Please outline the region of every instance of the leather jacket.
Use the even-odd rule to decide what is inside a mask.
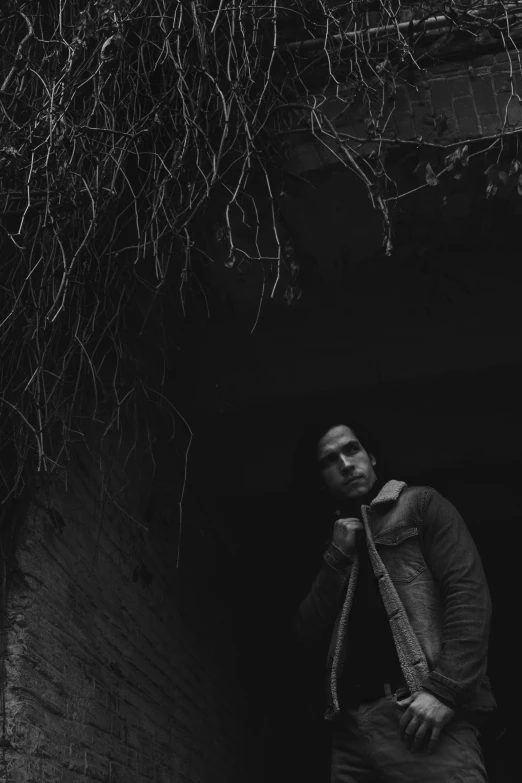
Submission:
[[[430,487],[407,487],[404,482],[388,481],[369,505],[361,508],[370,557],[393,634],[403,675],[410,691],[428,690],[461,713],[469,713],[494,710],[496,704],[486,672],[491,610],[491,599],[480,557],[466,525],[453,505]],[[323,555],[323,565],[308,594],[300,604],[294,620],[294,631],[300,643],[310,646],[327,632],[331,634],[326,670],[327,709],[324,718],[332,720],[340,716],[338,689],[346,648],[349,643],[348,623],[358,572],[357,551],[350,558],[331,542]]]

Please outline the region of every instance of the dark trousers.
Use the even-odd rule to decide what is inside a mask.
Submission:
[[[441,734],[438,746],[431,755],[425,748],[412,753],[400,738],[399,722],[403,711],[398,707],[396,696],[391,695],[344,711],[342,720],[337,722],[333,728],[333,736],[331,770],[331,783],[487,783],[487,777],[476,727],[466,719],[456,717],[446,725]]]

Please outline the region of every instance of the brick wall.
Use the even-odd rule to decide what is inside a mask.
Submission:
[[[4,609],[3,702],[3,761],[0,765],[0,780],[6,783],[72,783],[88,781],[230,783],[256,780],[259,764],[246,771],[245,758],[252,752],[243,726],[245,707],[235,675],[235,653],[230,633],[234,621],[204,585],[213,557],[194,520],[187,524],[179,569],[175,569],[177,529],[176,518],[148,519],[149,533],[139,527],[146,521],[133,487],[130,498],[120,491],[117,505],[100,506],[100,476],[76,463],[66,490],[55,487],[48,498],[40,497],[27,507],[10,570],[10,584]]]
[[[490,137],[501,131],[510,132],[522,129],[522,59],[518,51],[484,55],[458,63],[454,62],[433,67],[426,71],[412,73],[411,81],[405,80],[397,84],[395,95],[389,99],[383,136],[409,142],[420,137],[425,142],[444,145],[456,142]],[[319,96],[318,104],[334,123],[339,132],[360,139],[368,138],[365,123],[367,111],[363,103],[356,103],[348,109],[342,83],[337,89],[337,95]],[[288,166],[300,172],[319,168],[337,163],[344,155],[338,144],[327,135],[318,139],[294,144]],[[360,152],[373,150],[376,145],[352,142]]]
[[[394,121],[399,137],[405,139],[421,137],[426,141],[447,143],[460,139],[466,140],[496,134],[503,129],[507,131],[522,127],[522,76],[519,52],[503,53],[495,55],[486,55],[470,61],[456,68],[454,64],[442,65],[431,69],[424,80],[417,80],[415,85],[400,85],[397,90]]]

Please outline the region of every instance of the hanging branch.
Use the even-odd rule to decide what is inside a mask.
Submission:
[[[209,199],[219,186],[225,196],[220,230],[229,247],[227,265],[233,275],[242,263],[263,264],[263,291],[275,296],[286,261],[271,173],[284,156],[285,144],[291,134],[305,132],[321,142],[334,141],[342,163],[363,181],[375,206],[383,214],[385,251],[391,253],[392,197],[383,153],[390,144],[429,144],[399,138],[390,130],[394,107],[390,100],[400,80],[429,64],[456,35],[472,44],[486,36],[500,48],[514,49],[522,31],[520,3],[434,0],[406,4],[393,0],[330,2],[323,0],[201,0],[80,0],[71,4],[53,0],[20,3],[13,0],[0,21],[0,256],[1,274],[0,329],[1,433],[3,448],[14,447],[12,470],[3,475],[3,497],[21,490],[25,468],[48,475],[66,466],[71,438],[81,437],[86,416],[97,419],[105,431],[117,425],[144,385],[133,381],[140,358],[140,339],[130,340],[126,324],[141,289],[158,302],[163,293],[184,318],[193,275],[197,226]],[[325,108],[333,93],[349,111],[360,104],[366,117],[364,134],[341,133]],[[273,242],[269,251],[259,245],[259,211],[251,189],[253,179],[264,188]],[[251,254],[238,248],[232,216],[247,204],[253,217]],[[511,63],[512,96],[518,100],[514,70]],[[431,186],[444,173],[431,171]],[[506,126],[491,143],[508,135]]]

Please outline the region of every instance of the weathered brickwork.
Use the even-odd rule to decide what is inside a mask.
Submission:
[[[395,94],[389,100],[389,120],[383,129],[385,137],[408,141],[418,139],[443,146],[457,142],[495,135],[503,130],[507,132],[522,128],[522,69],[519,51],[481,56],[465,62],[440,65],[416,76],[414,83],[402,82],[397,85]],[[352,105],[348,111],[342,97],[331,98],[320,104],[340,133],[354,138],[346,141],[355,145],[359,152],[370,151],[376,146],[369,143],[361,144],[356,141],[368,138],[365,123],[366,113],[362,106]],[[329,135],[320,140],[303,143],[294,147],[293,160],[300,171],[334,164],[343,153],[336,141]]]
[[[256,779],[257,770],[245,770],[243,761],[249,749],[244,729],[244,707],[234,674],[234,656],[221,607],[209,595],[199,600],[206,556],[200,546],[191,579],[175,572],[176,552],[170,535],[143,535],[138,514],[133,522],[108,505],[100,518],[99,488],[92,479],[75,474],[67,492],[55,492],[50,503],[31,505],[16,554],[17,575],[8,593],[4,671],[4,712],[3,761],[0,765],[0,780],[6,783],[85,783],[97,781],[132,783],[231,783]]]
[[[399,85],[395,102],[395,127],[400,138],[407,139],[421,136],[424,140],[444,144],[460,139],[464,140],[494,134],[503,129],[508,131],[522,126],[522,78],[518,52],[504,53],[496,55],[487,55],[459,65],[449,64],[430,69],[422,82],[424,89],[420,99],[418,85]]]

